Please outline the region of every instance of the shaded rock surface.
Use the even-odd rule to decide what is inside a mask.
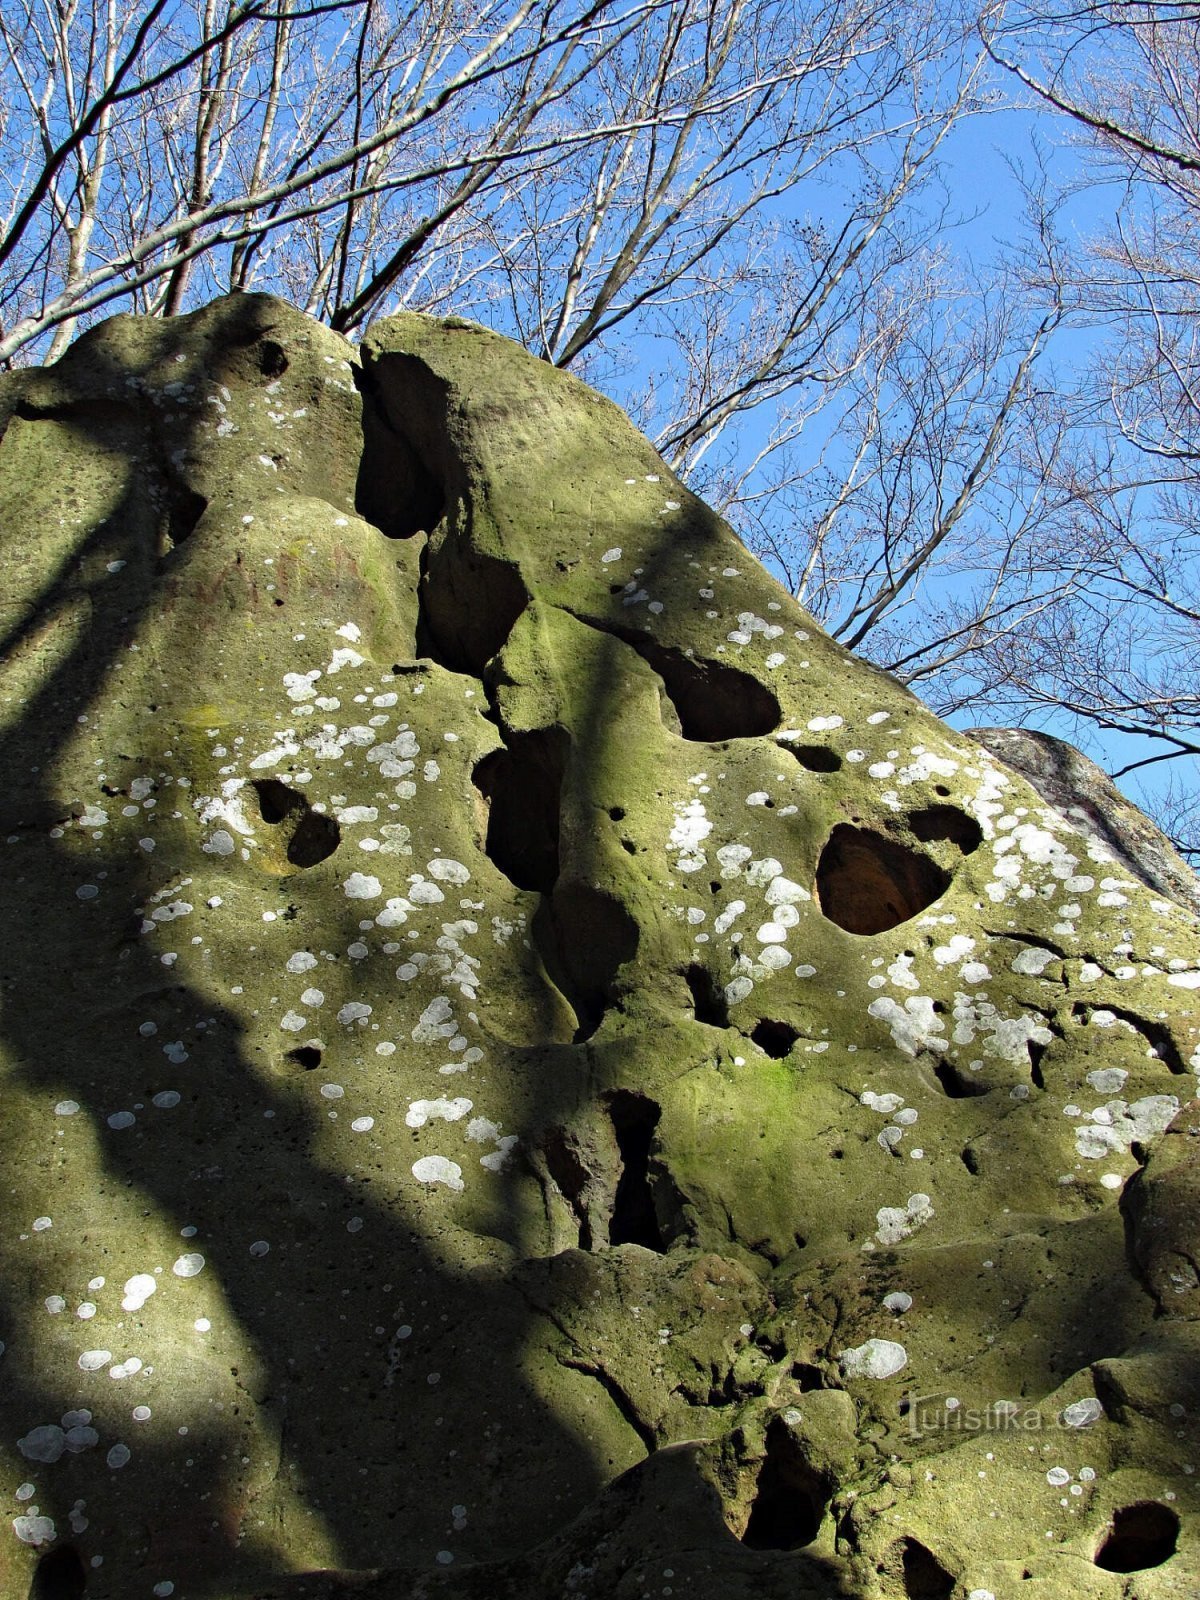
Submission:
[[[240,295],[170,323],[119,317],[83,336],[55,367],[0,379],[0,677],[4,1171],[0,1591],[11,1596],[620,1597],[1182,1596],[1195,1594],[1199,1384],[1194,1288],[1194,1100],[1200,1057],[1200,945],[1194,913],[984,748],[942,726],[901,687],[836,647],[669,472],[615,406],[474,325],[402,317],[379,324],[357,350],[276,300]]]

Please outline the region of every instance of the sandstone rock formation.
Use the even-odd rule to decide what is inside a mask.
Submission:
[[[16,1597],[474,1597],[1100,1600],[1194,1595],[1200,1571],[1195,1076],[1200,1067],[1200,950],[1196,919],[890,680],[836,647],[669,472],[613,405],[476,326],[403,317],[379,324],[358,351],[276,300],[239,295],[172,323],[119,317],[85,334],[56,366],[0,379],[2,826],[4,1169],[0,1592]]]

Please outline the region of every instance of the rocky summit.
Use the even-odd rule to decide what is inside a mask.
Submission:
[[[0,378],[0,655],[3,1146],[0,1593],[15,1600],[349,1600],[1069,1600],[1184,1600],[1200,1583],[1200,956],[1195,900],[1089,823],[1107,806],[1044,795],[982,743],[944,726],[901,686],[833,643],[605,399],[472,323],[397,316],[354,347],[276,299],[239,294],[175,321],[121,316],[87,331],[55,366]]]

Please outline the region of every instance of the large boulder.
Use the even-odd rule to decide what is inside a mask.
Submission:
[[[238,295],[174,322],[118,317],[83,336],[54,367],[0,379],[0,693],[4,1285],[0,1489],[8,1498],[0,1590],[16,1597],[645,1597],[1184,1597],[1198,1572],[1196,1320],[1169,1287],[1196,1234],[1170,1208],[1195,1201],[1187,1106],[1200,1068],[1200,945],[1195,917],[983,748],[940,724],[905,689],[832,643],[605,399],[472,324],[397,317],[354,348],[275,299]]]

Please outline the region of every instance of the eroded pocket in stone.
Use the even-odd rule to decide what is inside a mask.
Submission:
[[[43,1554],[38,1562],[29,1592],[29,1600],[81,1600],[87,1589],[87,1571],[77,1550],[71,1545],[63,1545]]]
[[[651,1150],[661,1113],[661,1107],[647,1096],[629,1090],[617,1090],[606,1097],[606,1105],[617,1143],[621,1165],[613,1202],[609,1231],[609,1245],[635,1244],[663,1254],[666,1247],[656,1210],[650,1170]]]
[[[335,818],[314,809],[302,792],[291,788],[277,779],[253,780],[262,821],[272,828],[278,828],[283,857],[290,866],[300,869],[314,866],[334,853],[341,841],[340,827]]]
[[[473,767],[472,780],[480,799],[485,852],[499,870],[518,888],[548,895],[559,877],[560,800],[568,743],[564,729],[552,728],[509,736],[505,745],[487,755]]]
[[[816,875],[816,898],[823,915],[848,932],[864,936],[884,932],[915,916],[937,900],[949,886],[953,875],[927,855],[898,840],[869,828],[837,823],[820,854]]]
[[[788,1023],[780,1020],[762,1018],[752,1029],[750,1037],[770,1058],[779,1060],[787,1057],[800,1036],[800,1031]]]
[[[784,739],[776,741],[780,748],[789,752],[808,771],[827,774],[839,771],[842,766],[842,759],[838,753],[826,746],[814,745],[798,745]]]
[[[927,1546],[913,1537],[905,1537],[892,1546],[885,1561],[878,1570],[894,1580],[907,1600],[949,1600],[955,1588],[955,1578]]]
[[[1104,1570],[1121,1573],[1139,1571],[1162,1565],[1176,1552],[1181,1520],[1172,1509],[1158,1502],[1143,1501],[1115,1510],[1112,1524],[1094,1558],[1095,1564]]]
[[[748,1519],[741,1535],[742,1542],[752,1549],[791,1551],[810,1545],[817,1537],[829,1503],[830,1491],[822,1476],[811,1467],[781,1421],[777,1418],[768,1428],[765,1441],[766,1453],[759,1470]]]
[[[773,733],[782,720],[782,710],[773,692],[746,671],[720,663],[687,655],[681,649],[662,644],[645,633],[590,616],[577,619],[630,645],[659,676],[676,715],[683,739],[714,744],[731,739],[758,737]]]
[[[699,963],[692,963],[685,969],[684,976],[690,994],[694,1019],[698,1022],[719,1027],[729,1027],[728,1003],[723,990],[713,973]]]

